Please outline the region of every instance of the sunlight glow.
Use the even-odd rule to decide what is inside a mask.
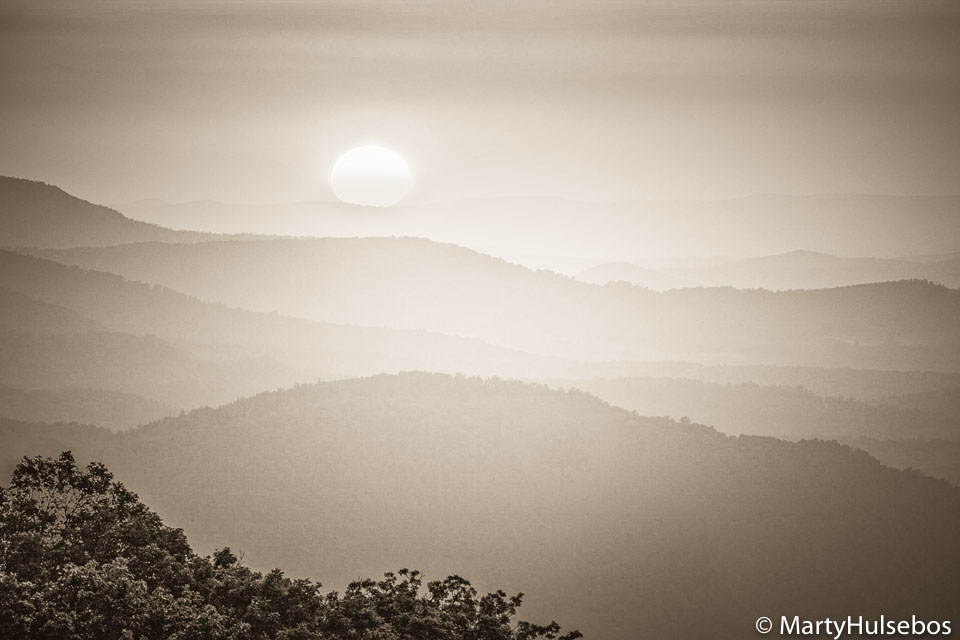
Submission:
[[[406,162],[400,155],[389,149],[374,144],[354,148],[341,155],[335,163],[331,172],[330,180],[333,191],[340,200],[347,203],[369,206],[389,207],[398,204],[411,190],[413,182],[412,175]]]

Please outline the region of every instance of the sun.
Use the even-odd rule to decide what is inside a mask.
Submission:
[[[330,177],[331,186],[336,197],[346,203],[368,206],[388,207],[398,204],[410,191],[413,185],[413,178],[405,159],[395,152],[382,146],[368,145],[350,149],[341,155],[334,164]]]

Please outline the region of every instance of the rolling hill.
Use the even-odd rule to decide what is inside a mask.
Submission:
[[[34,452],[74,449],[82,456],[90,459],[115,441],[114,433],[102,427],[76,423],[49,424],[23,421],[0,417],[0,469],[8,477],[13,468],[25,455],[32,456]]]
[[[953,440],[946,440],[922,438],[893,438],[884,440],[873,438],[843,438],[838,442],[863,450],[885,465],[899,469],[916,469],[932,477],[943,479],[960,488],[960,442]]]
[[[460,247],[412,238],[332,238],[210,242],[191,244],[153,243],[35,253],[57,261],[121,274],[127,278],[164,285],[206,300],[254,310],[346,324],[421,329],[473,337],[511,348],[580,360],[642,360],[669,359],[734,364],[787,364],[815,366],[956,371],[960,360],[960,291],[917,280],[806,291],[778,292],[721,288],[654,292],[626,284],[594,286],[546,271],[534,271]]]
[[[932,389],[910,393],[893,394],[881,399],[882,403],[897,407],[917,409],[931,413],[938,416],[956,419],[960,419],[960,386]]]
[[[575,277],[580,281],[593,284],[604,285],[609,283],[622,282],[658,291],[687,287],[689,283],[682,279],[660,270],[655,270],[624,262],[617,262],[598,265],[578,273]]]
[[[190,231],[178,231],[128,218],[115,210],[79,199],[52,185],[24,179],[0,176],[0,247],[59,247],[98,246],[147,241],[190,242],[208,239],[214,236]]]
[[[77,312],[60,306],[40,301],[27,295],[0,287],[0,330],[55,334],[88,332],[103,329],[97,323]]]
[[[758,615],[844,616],[849,614],[955,618],[960,581],[960,490],[924,476],[886,468],[862,452],[824,441],[787,442],[764,437],[729,437],[705,427],[637,416],[579,392],[564,392],[520,383],[425,374],[407,374],[309,385],[261,395],[214,410],[200,410],[116,435],[12,426],[0,430],[0,450],[36,454],[70,446],[81,456],[96,455],[173,526],[181,526],[202,552],[219,543],[244,550],[251,567],[296,566],[295,572],[335,586],[385,566],[416,566],[432,576],[445,569],[471,575],[480,587],[490,583],[536,595],[524,603],[528,616],[562,611],[564,622],[599,640],[622,638],[639,628],[655,638],[748,637]]]
[[[856,446],[877,458],[882,463],[895,468],[913,468],[960,486],[960,415],[927,406],[931,403],[911,402],[911,395],[899,402],[891,398],[869,401],[837,396],[820,396],[801,386],[759,385],[755,383],[721,384],[678,378],[629,377],[554,382],[564,387],[572,387],[592,393],[609,403],[644,415],[667,416],[709,425],[729,434],[767,435],[790,440],[822,438]],[[955,389],[942,392],[925,392],[920,398],[940,399]]]
[[[746,259],[724,261],[718,264],[695,267],[668,267],[655,270],[628,263],[615,263],[599,265],[578,274],[578,280],[599,284],[621,281],[657,290],[664,290],[686,286],[709,287],[761,288],[772,290],[817,289],[911,279],[923,279],[954,288],[960,287],[960,262],[955,258],[939,260],[914,261],[905,259],[882,258],[846,258],[812,251],[798,250],[782,254]]]
[[[525,264],[533,264],[573,274],[590,266],[608,262],[632,262],[692,256],[728,255],[734,247],[738,257],[778,254],[801,249],[836,255],[894,258],[906,255],[954,254],[960,243],[960,196],[817,195],[813,196],[766,195],[718,201],[655,201],[583,202],[547,197],[507,197],[400,206],[383,215],[339,203],[321,202],[250,206],[206,201],[173,204],[151,201],[118,206],[133,218],[167,226],[225,233],[238,232],[330,237],[413,235],[456,244]]]
[[[20,456],[74,451],[82,459],[101,459],[173,525],[183,527],[202,552],[229,543],[258,568],[284,566],[333,586],[395,566],[468,574],[479,584],[536,594],[525,606],[534,617],[564,611],[564,623],[600,640],[632,637],[639,628],[652,637],[744,637],[759,615],[845,616],[850,614],[955,618],[960,587],[960,489],[907,467],[956,483],[960,444],[952,394],[960,383],[960,292],[918,279],[801,291],[689,288],[658,292],[623,283],[599,286],[506,262],[461,246],[408,237],[332,238],[234,238],[174,231],[129,219],[39,183],[0,180],[0,238],[19,251],[0,250],[0,469],[6,474]],[[931,253],[946,252],[958,230],[950,199],[771,199],[667,206],[692,232],[672,239],[653,209],[597,204],[601,233],[575,245],[585,208],[556,201],[519,223],[511,204],[500,208],[472,246],[502,242],[517,248],[539,228],[543,251],[619,251],[670,242],[699,252],[740,233],[745,247],[810,240],[790,230],[818,228],[838,245]],[[899,278],[903,264],[951,272],[950,261],[890,259],[854,262],[801,251],[752,263],[710,267],[730,279],[762,271],[774,282],[818,282],[882,273]],[[395,219],[345,206],[310,221],[331,236],[413,222],[414,228],[454,241],[491,203],[463,203],[451,210],[438,206],[397,210]],[[523,383],[426,373],[356,377],[406,369],[571,382],[602,397]],[[910,215],[929,222],[908,248],[892,237]],[[629,409],[708,422],[737,437],[688,421],[640,417]],[[840,222],[829,212],[840,203],[853,211]],[[618,265],[630,277],[662,277]],[[644,373],[695,379],[641,378]],[[302,223],[316,212],[295,210]],[[814,435],[851,444],[804,439]]]
[[[66,423],[71,422],[95,425],[118,431],[155,421],[161,418],[177,414],[179,410],[171,406],[133,394],[94,388],[72,387],[28,391],[0,385],[0,413],[3,417],[26,422],[55,423]]]
[[[870,403],[850,398],[817,395],[802,387],[771,386],[748,383],[722,385],[695,380],[671,378],[632,377],[628,378],[564,381],[559,384],[592,393],[610,403],[645,415],[679,417],[686,416],[695,422],[711,425],[730,434],[766,435],[790,439],[815,438],[837,439],[858,437],[889,438],[932,438],[960,440],[960,422],[953,418],[917,408],[897,407],[877,402]]]
[[[846,397],[874,403],[906,395],[939,394],[950,394],[952,390],[960,386],[960,373],[790,366],[736,365],[707,365],[689,362],[612,362],[598,368],[593,377],[610,379],[642,377],[655,378],[683,378],[724,385],[755,384],[765,386],[803,387],[822,397],[836,396]],[[562,380],[550,379],[551,383],[562,384]]]
[[[176,412],[183,408],[222,404],[263,390],[284,387],[300,381],[318,379],[316,372],[265,357],[255,357],[238,350],[208,348],[205,354],[196,346],[177,346],[155,337],[116,332],[99,331],[73,334],[45,334],[21,332],[0,332],[0,350],[5,355],[0,364],[0,384],[24,391],[46,391],[54,393],[74,387],[139,396],[174,408]],[[67,421],[87,421],[115,428],[128,428],[138,424],[108,425],[90,418],[86,400],[79,396],[66,396],[62,400],[72,399],[78,403],[68,407],[61,404],[62,414],[57,418]],[[0,406],[0,416],[26,418],[21,406],[10,396]]]
[[[779,290],[824,288],[910,279],[926,279],[955,288],[960,286],[960,263],[956,260],[927,263],[915,262],[902,259],[856,258],[840,257],[817,252],[799,250],[783,254],[742,260],[695,269],[678,269],[670,273],[678,278],[683,278],[699,286],[731,286],[739,288],[762,288]]]
[[[244,395],[301,381],[403,370],[433,370],[507,376],[540,376],[556,370],[576,371],[575,364],[490,346],[479,341],[412,330],[395,330],[338,325],[241,310],[206,302],[163,287],[128,281],[117,275],[74,268],[9,251],[0,251],[0,298],[6,306],[34,305],[7,319],[8,323],[18,319],[5,335],[6,373],[0,383],[28,389],[65,386],[102,387],[145,396],[175,406],[192,406],[208,390],[211,404],[237,399],[232,390],[242,387]],[[71,321],[72,330],[55,339],[49,332],[25,339],[37,323],[28,312],[34,307],[45,314],[48,323]],[[195,385],[208,377],[236,380],[236,384]],[[186,404],[178,395],[193,387]]]

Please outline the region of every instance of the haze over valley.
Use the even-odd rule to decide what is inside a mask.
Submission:
[[[944,3],[524,3],[199,3],[62,5],[45,1],[2,7],[5,97],[0,105],[0,443],[0,638],[215,638],[331,640],[576,640],[739,638],[783,634],[780,620],[922,620],[930,638],[960,625],[960,132],[956,125],[960,12]]]
[[[31,244],[0,251],[5,365],[2,375],[4,473],[24,454],[56,455],[67,448],[83,459],[102,460],[201,549],[223,544],[240,547],[262,566],[295,566],[305,576],[323,575],[336,584],[399,560],[391,548],[430,573],[462,567],[480,581],[537,591],[528,611],[545,616],[560,607],[595,636],[622,637],[639,624],[667,633],[682,610],[691,636],[719,624],[734,627],[759,603],[762,610],[797,602],[816,611],[910,602],[905,590],[884,592],[844,582],[830,592],[804,578],[784,591],[781,575],[813,576],[819,562],[835,571],[839,556],[821,553],[822,545],[857,545],[858,552],[842,556],[851,577],[872,564],[865,532],[897,528],[876,544],[901,544],[906,559],[928,513],[955,514],[960,482],[960,357],[960,290],[918,279],[803,290],[681,288],[659,293],[624,281],[595,285],[445,243],[406,237],[320,239],[193,234],[140,225],[117,212],[77,200],[46,185],[3,179],[48,216],[17,223]],[[904,506],[893,503],[877,511],[893,522],[860,515],[863,530],[818,528],[826,493],[783,474],[812,473],[814,468],[830,469],[818,482],[876,492],[870,500],[896,500],[887,484],[910,501],[917,534],[904,529]],[[104,224],[117,241],[67,248],[61,235],[43,233],[51,215],[55,228]],[[758,503],[794,505],[775,525],[752,507],[740,517],[740,533],[705,534],[728,525],[731,511]],[[911,601],[929,606],[954,588],[948,570]],[[599,600],[576,602],[555,586],[572,574]],[[713,603],[694,617],[685,608],[692,588]],[[809,556],[786,553],[800,536],[812,545]],[[743,552],[773,544],[744,566]],[[842,499],[858,510],[864,496],[844,493]],[[950,526],[938,525],[948,557]],[[934,566],[913,560],[917,578]],[[327,552],[304,562],[314,544]],[[709,587],[707,565],[722,582]],[[493,566],[482,560],[492,554],[505,560]],[[23,209],[5,204],[6,219]]]

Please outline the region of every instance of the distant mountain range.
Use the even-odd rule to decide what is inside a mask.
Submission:
[[[787,611],[810,616],[879,615],[952,619],[960,586],[960,491],[944,482],[884,467],[863,452],[821,441],[790,442],[760,437],[726,437],[708,428],[637,416],[578,392],[562,392],[515,382],[478,380],[430,374],[406,374],[310,385],[261,395],[214,410],[201,410],[112,437],[88,428],[69,429],[0,421],[0,460],[7,467],[20,455],[72,449],[82,460],[96,455],[173,526],[181,526],[202,553],[216,543],[243,549],[253,566],[284,566],[334,586],[385,567],[415,565],[432,577],[445,569],[473,575],[475,583],[536,594],[524,603],[531,618],[562,611],[564,622],[599,640],[618,640],[641,628],[653,638],[747,637],[758,614]]]
[[[578,274],[577,279],[598,284],[621,281],[656,290],[701,286],[730,286],[738,288],[760,288],[773,290],[814,289],[910,279],[923,279],[955,288],[960,287],[960,255],[952,255],[911,259],[846,258],[816,252],[799,250],[783,254],[749,259],[728,261],[708,266],[689,268],[668,268],[655,270],[628,263],[615,263],[599,265]]]
[[[658,270],[642,267],[634,264],[623,262],[601,264],[576,274],[577,279],[584,282],[600,285],[621,282],[635,285],[657,291],[663,291],[688,287],[690,283],[677,276],[672,275],[667,271],[662,269]]]
[[[746,432],[787,437],[822,436],[836,438],[960,438],[956,413],[942,398],[960,385],[960,374],[855,371],[770,367],[707,367],[666,363],[583,363],[531,355],[490,346],[478,341],[418,331],[350,327],[225,307],[153,285],[127,281],[113,274],[79,269],[17,253],[0,251],[0,349],[4,354],[0,383],[11,388],[0,396],[3,416],[24,420],[79,420],[121,430],[191,407],[221,404],[246,395],[319,378],[340,378],[376,372],[412,369],[459,371],[535,379],[581,376],[574,384],[616,404],[645,414],[687,416],[734,433]],[[805,385],[820,394],[859,396],[872,402],[833,399],[791,387],[743,385],[744,381],[773,385]],[[697,378],[704,382],[632,377],[605,381],[584,376],[633,376],[640,374]],[[927,470],[927,463],[915,457],[911,466]],[[741,382],[738,386],[719,386],[708,381]],[[909,395],[890,400],[892,392]],[[902,408],[880,407],[882,401]]]
[[[369,326],[425,329],[451,335],[468,336],[510,348],[585,361],[677,359],[717,363],[793,364],[816,366],[898,369],[956,370],[960,361],[960,291],[920,281],[906,281],[817,290],[780,292],[724,288],[676,290],[660,293],[625,284],[594,286],[549,272],[532,270],[456,246],[409,238],[330,238],[202,242],[190,244],[150,243],[64,250],[36,250],[33,254],[68,264],[120,274],[126,278],[161,285],[213,302],[322,321]]]
[[[641,415],[683,417],[730,434],[768,435],[786,439],[821,438],[850,444],[866,451],[888,466],[917,469],[960,486],[960,407],[953,398],[960,396],[960,387],[867,401],[840,396],[834,388],[831,395],[821,396],[802,386],[761,385],[754,383],[720,384],[682,378],[623,377],[612,379],[597,378],[553,383],[587,391],[614,405],[637,411]]]
[[[155,241],[179,243],[217,240],[234,233],[234,239],[251,239],[251,234],[343,237],[381,235],[417,235],[458,243],[526,264],[547,266],[577,274],[579,279],[595,284],[622,281],[657,290],[698,286],[776,289],[824,288],[905,279],[926,279],[953,287],[960,287],[960,214],[960,198],[912,198],[869,196],[767,197],[718,202],[638,202],[600,205],[545,198],[512,198],[382,210],[330,202],[275,205],[236,205],[208,201],[174,204],[149,199],[120,206],[137,219],[130,219],[113,209],[83,201],[49,184],[0,176],[0,246],[47,248],[99,246]],[[688,230],[695,241],[704,228],[722,222],[737,226],[770,227],[769,247],[783,246],[783,238],[772,232],[802,216],[836,217],[832,225],[861,225],[851,239],[871,238],[876,246],[838,252],[900,256],[913,250],[917,257],[845,258],[805,249],[752,259],[714,259],[706,266],[665,266],[655,258],[661,251],[638,251],[644,242],[654,240],[653,247],[668,245],[678,229]],[[701,255],[724,253],[733,245],[746,254],[761,244],[756,227],[724,248],[717,246]],[[583,245],[597,234],[606,238],[632,242],[629,252],[599,245],[587,252]],[[619,261],[582,269],[594,255],[633,255],[639,262]],[[887,232],[912,221],[914,232],[898,237],[876,237],[874,226]],[[822,241],[805,241],[792,226],[788,246],[819,247]],[[565,233],[576,239],[574,252],[561,241]],[[695,245],[686,243],[681,253],[688,256],[697,253]],[[584,234],[581,225],[590,223],[595,234]],[[661,210],[671,217],[662,220],[655,213]],[[542,233],[537,237],[537,224],[542,222]],[[652,236],[647,226],[656,225]],[[920,235],[928,241],[913,241]]]
[[[681,417],[686,416],[696,422],[710,425],[730,434],[768,435],[790,439],[815,438],[833,439],[868,438],[890,439],[905,438],[928,438],[960,441],[960,412],[953,410],[946,411],[918,406],[907,397],[899,397],[870,402],[839,396],[820,396],[803,387],[767,385],[753,383],[721,384],[681,378],[623,377],[612,379],[596,379],[556,382],[565,387],[573,387],[593,393],[612,404],[636,411],[642,415]],[[946,395],[960,393],[960,388],[950,388],[937,393]]]
[[[131,242],[152,241],[187,242],[209,239],[210,235],[189,231],[178,231],[152,224],[130,219],[115,210],[79,199],[54,186],[30,180],[0,176],[0,246],[13,247],[54,247],[101,246]]]
[[[717,289],[653,294],[625,285],[589,286],[549,272],[537,272],[459,247],[411,238],[325,239],[274,239],[169,232],[177,242],[151,242],[66,250],[28,249],[35,254],[176,289],[143,286],[103,273],[80,271],[6,252],[0,302],[8,368],[2,382],[30,391],[82,389],[127,394],[176,409],[230,401],[240,396],[301,381],[413,369],[519,376],[533,379],[656,376],[692,378],[707,382],[803,385],[822,398],[840,394],[868,400],[955,388],[960,382],[946,373],[854,370],[823,367],[955,369],[956,293],[918,282],[775,294]],[[7,179],[23,197],[48,210],[44,228],[82,224],[94,227],[100,214],[124,228],[143,230],[143,226],[40,183]],[[833,264],[839,260],[807,251],[767,260],[764,273],[773,273],[768,263]],[[407,328],[424,328],[565,356],[561,358],[528,355],[470,340]],[[929,255],[906,261],[914,265],[938,265],[952,256]],[[714,364],[656,362],[649,359],[678,358]],[[6,415],[34,419],[21,405],[36,394]],[[90,418],[81,401],[76,412],[58,416]],[[703,270],[731,268],[715,260]],[[1,217],[23,217],[4,206]],[[54,237],[37,243],[42,246],[62,241]],[[702,417],[717,424],[717,414]],[[344,325],[381,325],[380,329]]]
[[[767,195],[720,201],[633,201],[610,203],[586,203],[554,198],[518,197],[413,205],[388,209],[366,208],[331,202],[318,202],[265,205],[241,205],[206,201],[172,204],[152,200],[118,205],[120,210],[134,218],[170,227],[222,233],[250,233],[332,237],[381,236],[419,236],[463,246],[535,267],[576,274],[591,266],[611,262],[624,262],[655,267],[649,262],[667,258],[732,255],[742,257],[779,254],[801,249],[842,256],[865,256],[885,258],[956,253],[960,240],[960,196],[924,197],[853,195],[782,196]]]
[[[179,413],[179,409],[134,394],[93,388],[73,387],[27,391],[7,386],[0,386],[0,405],[3,417],[26,422],[59,423],[78,423],[94,424],[115,431],[121,431]]]
[[[676,219],[625,205],[598,205],[590,238],[584,205],[557,200],[530,216],[518,214],[545,202],[526,199],[384,211],[339,206],[312,221],[331,235],[379,235],[384,237],[285,238],[176,231],[135,221],[41,183],[4,178],[0,187],[0,309],[0,475],[22,456],[73,450],[80,458],[102,460],[174,526],[182,526],[202,553],[224,544],[244,550],[252,567],[282,566],[332,585],[400,566],[470,575],[475,583],[537,594],[523,605],[530,616],[563,614],[564,624],[601,640],[633,637],[639,628],[652,637],[744,637],[758,615],[787,611],[812,617],[860,614],[955,619],[960,557],[960,465],[960,291],[940,285],[953,271],[956,214],[949,199],[756,199],[723,203],[662,204]],[[822,252],[872,246],[883,259],[850,260],[807,251],[747,260],[653,263],[625,259],[582,276],[600,285],[514,263],[462,246],[384,232],[402,223],[445,240],[474,235],[473,248],[495,240],[517,252],[541,233],[543,252],[577,259],[674,242],[716,257],[723,243],[777,253],[794,240]],[[678,288],[700,279],[746,287]],[[921,223],[916,234],[903,235],[906,211]],[[850,216],[831,218],[842,204]],[[568,244],[580,232],[583,247]]]
[[[169,289],[124,280],[118,275],[70,268],[58,263],[0,250],[0,308],[5,310],[0,338],[5,355],[0,382],[32,389],[78,386],[97,387],[136,394],[178,407],[217,404],[260,391],[318,378],[345,377],[383,371],[420,369],[492,375],[537,376],[566,367],[562,361],[497,348],[474,340],[445,336],[423,331],[352,327],[241,310],[202,301]]]

